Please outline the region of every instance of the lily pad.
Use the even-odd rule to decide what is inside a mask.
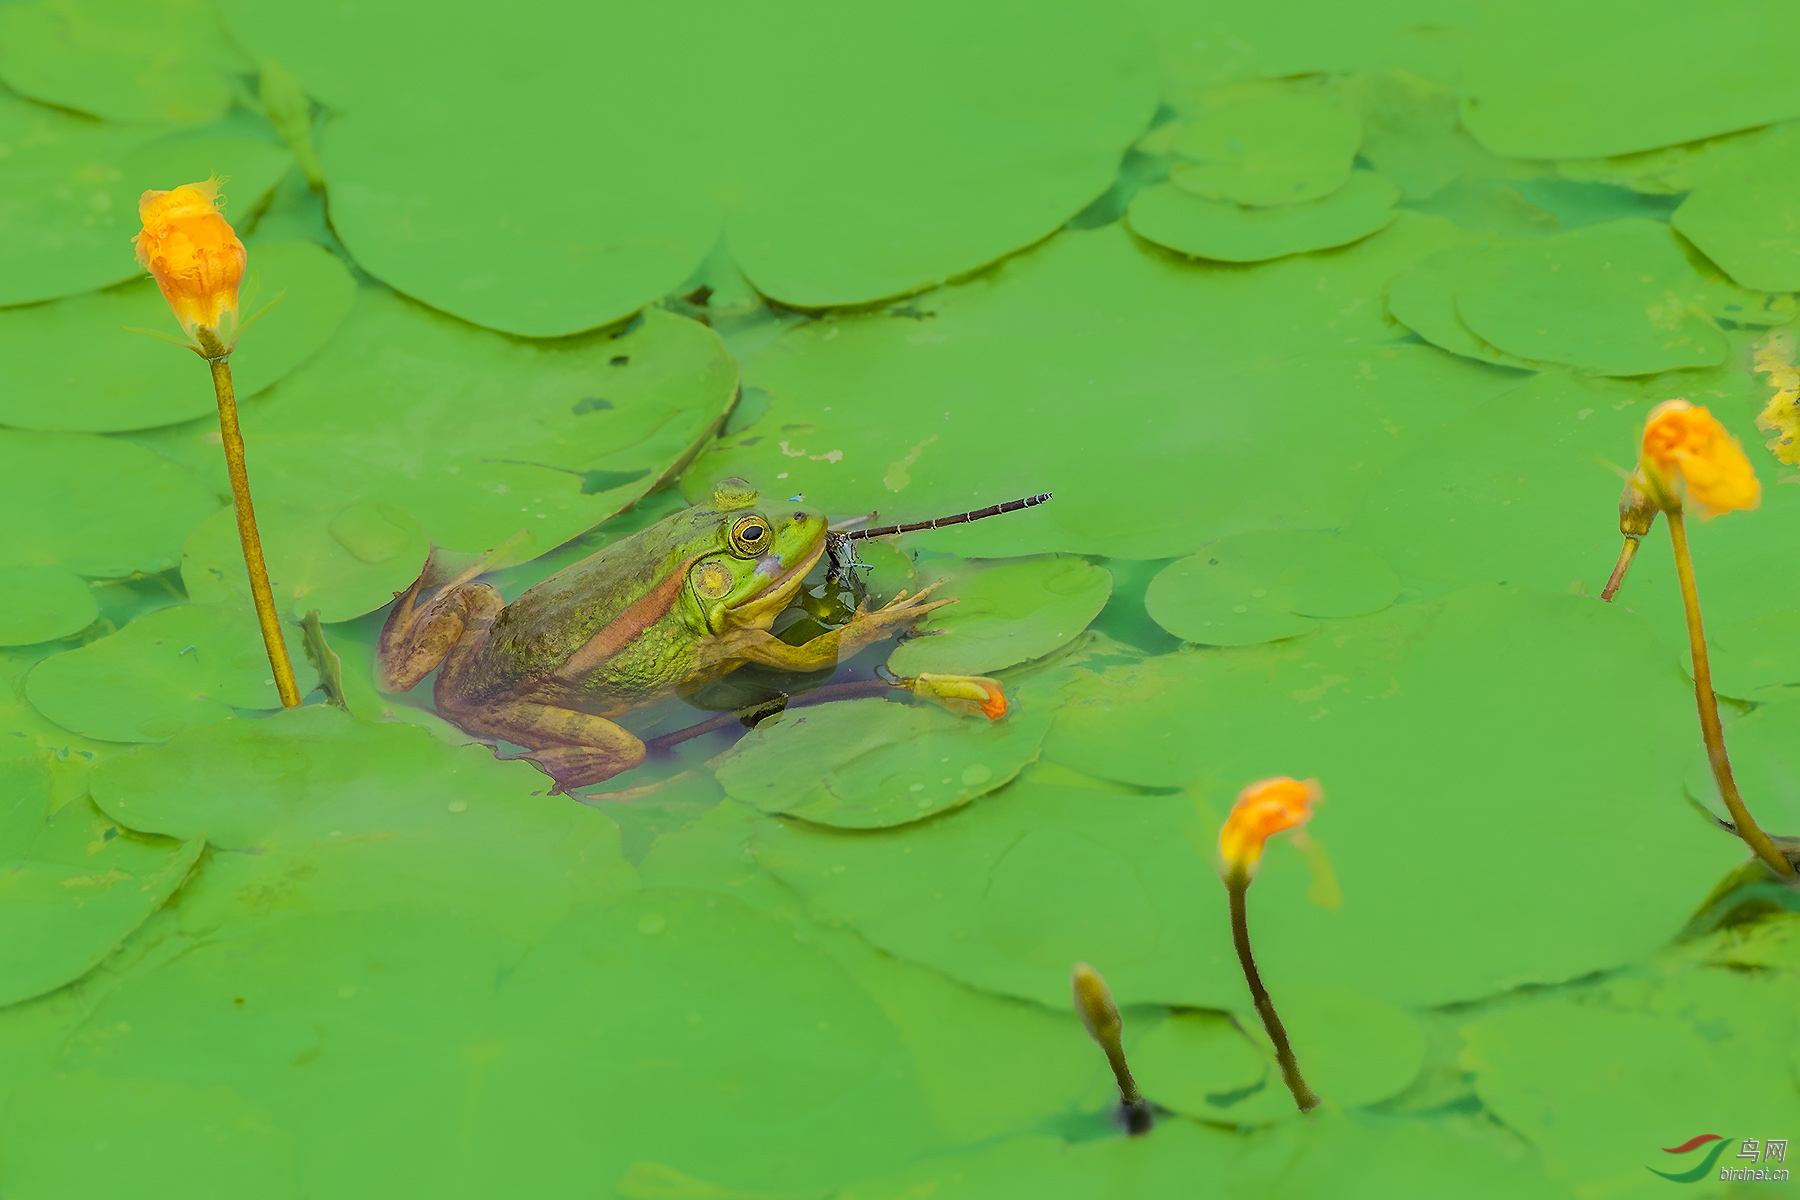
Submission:
[[[1590,601],[1487,587],[1365,618],[1338,636],[1239,650],[1182,651],[1071,683],[1044,751],[1046,760],[1141,789],[1185,787],[1189,796],[1110,794],[1022,782],[965,810],[873,839],[771,823],[756,835],[757,858],[800,893],[817,919],[849,924],[879,946],[980,986],[1053,1004],[1075,959],[1101,963],[1120,1003],[1159,1002],[1227,1010],[1243,1003],[1214,859],[1216,828],[1244,783],[1277,772],[1320,778],[1329,798],[1309,827],[1310,850],[1278,838],[1252,890],[1251,916],[1259,963],[1270,987],[1336,985],[1401,1005],[1450,1003],[1530,981],[1553,982],[1629,961],[1674,934],[1718,876],[1745,857],[1739,845],[1692,812],[1676,786],[1693,736],[1691,694],[1640,617]],[[1443,848],[1473,846],[1508,868],[1467,886],[1465,855]],[[1537,930],[1531,938],[1459,939],[1465,928]],[[1591,747],[1627,741],[1635,754],[1594,758]],[[1490,732],[1503,712],[1510,737],[1496,742]],[[1612,844],[1620,853],[1596,860],[1591,847]],[[1557,921],[1573,905],[1594,919]],[[1538,777],[1553,762],[1556,786]]]
[[[8,168],[0,184],[0,222],[13,233],[0,248],[0,306],[21,305],[89,291],[136,278],[142,273],[127,247],[140,226],[137,205],[142,191],[215,175],[230,177],[225,214],[235,220],[254,210],[293,161],[282,144],[234,132],[210,133],[211,128],[171,134],[166,127],[108,125],[8,97],[0,97],[0,147],[6,148]]]
[[[1780,609],[1729,624],[1705,623],[1714,690],[1720,695],[1760,703],[1800,697],[1800,647],[1791,635],[1800,625],[1800,610]],[[1692,662],[1683,660],[1690,673]]]
[[[1800,704],[1767,704],[1728,725],[1725,736],[1736,784],[1757,823],[1772,834],[1800,836],[1800,721]],[[1686,776],[1686,792],[1723,822],[1731,819],[1721,797],[1702,746],[1692,750]]]
[[[1296,636],[1316,628],[1316,617],[1355,617],[1387,607],[1400,592],[1400,580],[1383,560],[1360,545],[1321,533],[1296,529],[1235,534],[1165,568],[1150,582],[1145,601],[1151,616],[1168,631],[1186,641],[1214,645],[1244,645]]]
[[[406,724],[360,722],[327,705],[311,705],[259,719],[228,719],[106,761],[92,783],[95,804],[130,828],[207,841],[215,850],[208,867],[183,893],[183,919],[192,930],[262,924],[296,912],[355,911],[402,903],[455,912],[503,933],[522,949],[576,906],[634,887],[635,877],[620,855],[618,827],[600,813],[552,795],[529,764],[497,761],[485,747],[451,747]]]
[[[181,884],[201,851],[203,843],[129,837],[82,796],[55,807],[48,771],[40,762],[0,763],[5,808],[0,808],[0,1008],[56,989],[85,974],[109,954]]]
[[[764,416],[703,452],[682,479],[689,497],[705,495],[717,479],[739,474],[770,489],[792,489],[826,511],[925,519],[1050,489],[1051,504],[954,529],[908,536],[907,544],[988,557],[1060,550],[1141,559],[1177,557],[1221,536],[1250,529],[1339,527],[1373,475],[1415,439],[1506,387],[1513,375],[1415,345],[1382,345],[1394,336],[1377,303],[1388,277],[1460,236],[1442,219],[1404,216],[1381,234],[1323,261],[1296,257],[1250,268],[1224,269],[1183,262],[1139,246],[1117,225],[1066,234],[977,281],[934,295],[930,318],[868,314],[800,325],[749,358],[746,379],[770,395]],[[1329,406],[1294,403],[1295,389],[1335,398]],[[1079,436],[1034,439],[1020,432],[1037,429],[1079,430]],[[1102,312],[1093,307],[1098,294],[1114,298]]]
[[[1696,6],[1681,0],[1653,0],[1631,7],[1628,17],[1610,5],[1571,5],[1552,0],[1523,0],[1487,12],[1480,36],[1471,38],[1462,62],[1465,123],[1495,153],[1512,157],[1550,159],[1614,156],[1669,146],[1800,116],[1800,83],[1784,72],[1742,70],[1746,47],[1791,44],[1800,38],[1800,11],[1743,0]]]
[[[1358,119],[1321,96],[1265,83],[1231,86],[1202,97],[1201,108],[1170,144],[1174,152],[1187,160],[1172,169],[1171,180],[1196,195],[1252,206],[1290,205],[1323,198],[1346,184],[1362,135]]]
[[[470,553],[491,548],[522,531],[526,536],[515,557],[527,558],[567,541],[637,501],[683,461],[717,426],[736,395],[736,367],[715,334],[698,322],[655,309],[627,330],[538,345],[477,330],[378,288],[362,288],[340,332],[310,363],[243,408],[250,476],[258,504],[281,500],[316,509],[324,496],[390,505],[416,515],[435,544]],[[203,418],[156,443],[224,482],[215,423]]]
[[[40,662],[27,679],[26,696],[43,715],[71,730],[104,741],[133,742],[165,740],[181,730],[216,721],[240,709],[274,709],[280,704],[267,654],[254,614],[245,606],[187,604],[160,610],[134,620],[118,632]],[[303,696],[316,685],[316,676],[299,653],[299,628],[287,625],[284,632]]]
[[[1245,1002],[1236,1017],[1238,1027],[1252,1032],[1250,1038],[1216,1016],[1196,1013],[1176,1014],[1141,1040],[1131,1054],[1132,1070],[1147,1094],[1158,1103],[1197,1119],[1247,1125],[1288,1119],[1298,1114],[1255,1010]],[[1342,988],[1328,987],[1285,987],[1275,1001],[1305,1079],[1315,1092],[1340,1108],[1360,1107],[1388,1098],[1412,1083],[1425,1059],[1425,1034],[1415,1017],[1394,1005]],[[1255,1042],[1248,1059],[1233,1039]]]
[[[1653,985],[1628,980],[1593,992],[1548,997],[1482,1015],[1464,1026],[1463,1067],[1473,1072],[1476,1092],[1494,1114],[1538,1145],[1549,1173],[1589,1194],[1620,1193],[1646,1179],[1646,1168],[1677,1178],[1705,1164],[1698,1177],[1713,1178],[1717,1165],[1744,1165],[1709,1153],[1718,1142],[1678,1153],[1696,1134],[1714,1133],[1734,1156],[1745,1138],[1761,1139],[1800,1124],[1791,1064],[1773,1048],[1790,1046],[1795,1036],[1796,984],[1791,974],[1713,970],[1685,972]]]
[[[315,607],[325,622],[344,621],[385,606],[416,579],[429,548],[423,527],[408,513],[390,504],[359,502],[342,508],[301,506],[288,500],[257,504],[256,509],[272,589],[283,616],[297,621]],[[250,588],[233,508],[225,508],[201,523],[188,538],[182,564],[182,580],[191,600],[200,604],[250,603]]]
[[[981,675],[1044,656],[1067,645],[1100,613],[1112,591],[1112,577],[1106,569],[1070,556],[1047,555],[983,563],[958,563],[929,559],[919,564],[919,573],[934,579],[945,570],[949,581],[938,594],[956,597],[957,604],[935,611],[917,626],[920,635],[902,642],[888,659],[889,670],[908,677],[922,672]]]
[[[1455,281],[1462,268],[1480,249],[1475,246],[1463,246],[1444,251],[1416,264],[1389,284],[1386,298],[1390,315],[1428,342],[1450,352],[1502,366],[1535,369],[1542,365],[1504,352],[1476,335],[1461,319],[1455,303]]]
[[[419,27],[405,4],[380,4],[324,14],[233,2],[226,15],[239,39],[259,53],[279,57],[315,95],[340,111],[320,149],[332,187],[332,223],[360,263],[396,288],[478,324],[535,337],[568,334],[618,321],[693,276],[724,231],[737,262],[760,292],[799,307],[863,303],[928,287],[1044,238],[1111,186],[1119,158],[1155,108],[1148,58],[1129,23],[1113,12],[1061,9],[1024,19],[938,0],[902,14],[814,6],[774,25],[744,10],[645,9],[629,14],[531,1],[511,26],[554,36],[500,36],[476,13]],[[729,105],[694,80],[752,80]],[[445,68],[470,60],[487,64],[481,73]]]
[[[174,331],[175,325],[155,283],[147,279],[123,287],[21,309],[0,310],[0,352],[15,367],[7,388],[0,395],[0,421],[21,429],[117,431],[171,424],[215,411],[212,380],[201,360],[139,330]],[[258,394],[299,365],[330,337],[351,307],[356,283],[343,263],[315,242],[255,242],[250,249],[243,308],[246,317],[280,298],[245,336],[231,358],[238,399]]]
[[[230,74],[249,70],[249,66],[227,41],[215,10],[198,0],[33,0],[0,8],[0,81],[30,99],[116,121],[206,122],[222,115],[233,99]]]
[[[141,446],[85,434],[61,434],[0,430],[0,507],[8,516],[0,531],[0,564],[59,564],[80,575],[108,577],[165,570],[179,562],[179,545],[193,526],[218,508],[218,500],[199,477],[178,463]]]
[[[1639,375],[1722,363],[1726,352],[1726,339],[1697,308],[1696,299],[1705,282],[1670,229],[1658,222],[1635,217],[1588,226],[1542,240],[1496,243],[1468,260],[1454,285],[1458,314],[1476,335],[1506,352],[1531,360],[1558,363],[1607,375]]]
[[[0,568],[0,646],[20,646],[62,637],[78,632],[93,623],[100,609],[87,582],[64,568],[52,565]]]
[[[925,704],[902,704],[871,698],[800,708],[756,727],[718,768],[718,776],[727,793],[762,810],[844,828],[882,828],[914,822],[996,790],[1015,778],[1024,765],[1035,759],[1049,722],[1047,712],[1014,711],[997,722],[959,716]]]
[[[1343,187],[1318,200],[1269,208],[1257,208],[1198,196],[1184,182],[1174,181],[1148,188],[1133,199],[1126,218],[1133,231],[1156,243],[1193,257],[1231,262],[1254,262],[1345,245],[1376,233],[1393,222],[1400,189],[1372,172],[1356,171]]]
[[[1741,146],[1709,163],[1695,187],[1671,217],[1671,223],[1735,281],[1748,288],[1774,292],[1800,292],[1800,129],[1787,125],[1772,136]]]

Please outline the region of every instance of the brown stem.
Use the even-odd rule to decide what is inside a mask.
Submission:
[[[1622,585],[1626,574],[1639,546],[1639,538],[1627,535],[1620,556],[1610,577],[1601,594],[1601,600],[1610,603]]]
[[[1711,678],[1700,608],[1682,512],[1676,509],[1667,514],[1689,635],[1697,706],[1709,760],[1719,792],[1732,817],[1736,833],[1780,876],[1792,879],[1797,875],[1795,867],[1773,844],[1756,823],[1742,799],[1735,784],[1724,738]]]
[[[1247,872],[1233,868],[1225,879],[1230,903],[1230,917],[1235,948],[1255,1005],[1267,1033],[1274,1045],[1284,1080],[1302,1113],[1315,1108],[1321,1102],[1302,1077],[1288,1038],[1254,962],[1247,929],[1246,896],[1250,878]]]
[[[196,332],[208,356],[218,404],[222,439],[234,501],[236,519],[258,620],[283,707],[297,707],[301,701],[279,621],[266,568],[248,482],[228,353],[212,332],[202,327]]]
[[[845,699],[884,695],[895,687],[883,680],[869,680],[830,684],[793,697],[787,701],[786,708],[798,708]],[[648,753],[665,752],[684,742],[722,728],[727,728],[740,720],[735,712],[721,713],[690,726],[663,734],[645,742]]]

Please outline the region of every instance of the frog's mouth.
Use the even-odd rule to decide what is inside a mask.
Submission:
[[[827,539],[822,532],[815,546],[800,560],[773,580],[761,591],[733,609],[734,623],[745,624],[760,623],[766,625],[781,611],[786,608],[800,588],[806,576],[822,557],[826,549]]]

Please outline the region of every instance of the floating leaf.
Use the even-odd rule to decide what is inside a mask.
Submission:
[[[1150,583],[1145,600],[1151,616],[1168,631],[1187,641],[1215,645],[1243,645],[1301,635],[1316,627],[1315,617],[1346,617],[1362,615],[1388,606],[1399,593],[1400,583],[1392,569],[1377,556],[1357,544],[1314,531],[1257,531],[1228,537],[1164,568]]]
[[[706,12],[578,10],[533,0],[499,36],[475,6],[421,28],[404,6],[380,5],[322,15],[233,2],[226,13],[242,42],[287,64],[310,91],[339,111],[320,150],[332,188],[332,223],[360,263],[392,286],[480,325],[533,336],[563,335],[616,322],[692,277],[724,232],[738,264],[760,292],[799,307],[863,303],[926,288],[1046,237],[1110,186],[1121,154],[1155,107],[1146,54],[1118,13],[1069,9],[1020,17],[937,0],[903,14],[814,4],[777,25],[728,6]],[[722,106],[694,80],[755,79],[737,102]],[[482,71],[445,70],[444,63],[482,61]],[[582,67],[603,57],[612,67],[596,76]]]
[[[267,653],[253,613],[245,606],[191,604],[162,609],[134,620],[118,632],[40,662],[27,679],[26,694],[34,706],[53,721],[83,735],[109,742],[163,741],[181,730],[217,721],[238,709],[273,709],[280,705]],[[284,629],[303,695],[315,685],[316,676],[299,656],[300,636],[296,625]]]
[[[6,390],[0,393],[0,421],[23,429],[110,431],[150,428],[209,414],[215,410],[214,389],[204,363],[141,330],[176,330],[157,285],[147,279],[118,288],[21,309],[0,310],[0,352],[14,368]],[[251,245],[245,293],[246,316],[280,297],[232,354],[234,381],[239,400],[256,394],[299,365],[329,338],[351,306],[356,285],[347,268],[324,248],[309,242],[261,242]]]
[[[1357,119],[1319,95],[1262,83],[1227,87],[1203,96],[1200,109],[1173,140],[1170,147],[1185,160],[1171,170],[1171,181],[1196,195],[1254,206],[1287,205],[1316,200],[1336,191],[1348,181],[1362,134]]]
[[[936,579],[939,571],[948,571],[948,581],[938,595],[954,596],[958,603],[928,615],[917,627],[920,635],[902,642],[889,657],[888,668],[897,674],[985,674],[1043,656],[1065,646],[1097,616],[1111,594],[1112,578],[1105,569],[1070,556],[1048,555],[984,563],[967,563],[930,559],[919,564],[920,574]]]
[[[1655,0],[1632,7],[1627,18],[1609,5],[1571,5],[1552,0],[1521,0],[1488,13],[1480,36],[1471,39],[1462,62],[1465,121],[1475,136],[1498,155],[1546,159],[1602,157],[1649,150],[1766,124],[1800,114],[1800,83],[1781,71],[1742,69],[1748,47],[1793,44],[1800,36],[1800,10],[1737,0],[1697,7],[1680,0]]]
[[[382,608],[416,579],[429,548],[424,530],[412,515],[390,504],[359,502],[342,508],[302,506],[285,500],[257,504],[258,521],[273,593],[284,618],[297,620],[313,609],[320,610],[322,621],[339,622]],[[184,547],[182,579],[189,596],[197,604],[250,603],[250,591],[234,510],[227,507],[197,526]]]
[[[1695,187],[1671,217],[1672,225],[1744,287],[1773,292],[1800,292],[1800,130],[1786,125],[1772,136],[1743,145],[1709,163]]]
[[[180,543],[197,522],[218,509],[218,500],[200,478],[183,466],[139,445],[83,434],[61,434],[0,430],[0,507],[8,516],[0,531],[0,564],[59,564],[83,576],[116,576],[165,570],[178,562]]]
[[[0,306],[27,304],[105,287],[141,276],[142,272],[129,252],[129,240],[139,228],[137,201],[144,190],[217,175],[230,177],[225,213],[236,220],[253,211],[293,160],[280,142],[243,136],[224,124],[217,135],[206,130],[169,134],[166,127],[108,125],[7,97],[0,97],[0,147],[6,147],[7,172],[0,179],[0,219],[12,233],[0,248]]]
[[[1134,232],[1156,243],[1193,257],[1231,262],[1254,262],[1345,245],[1376,233],[1394,220],[1399,189],[1373,172],[1354,172],[1345,186],[1322,199],[1273,208],[1253,208],[1221,200],[1208,200],[1178,182],[1161,183],[1138,194],[1129,208],[1126,219]]]
[[[53,565],[24,567],[0,567],[0,646],[27,645],[77,633],[92,623],[100,611],[89,584],[64,568]]]
[[[843,828],[880,828],[909,823],[960,805],[1005,785],[1036,755],[1048,724],[1048,713],[1013,710],[998,722],[959,716],[922,704],[902,704],[875,698],[822,704],[794,710],[753,730],[718,768],[719,780],[729,794],[764,811]]]
[[[1458,235],[1441,219],[1404,216],[1387,231],[1333,257],[1329,270],[1301,258],[1229,270],[1181,262],[1139,247],[1117,226],[1067,234],[981,279],[934,296],[931,318],[867,315],[799,325],[750,358],[747,378],[771,397],[764,417],[705,451],[683,477],[686,494],[702,497],[717,479],[740,474],[769,489],[792,489],[826,511],[923,518],[1051,489],[1056,500],[1022,513],[910,538],[906,544],[987,556],[1058,550],[1147,559],[1181,556],[1225,534],[1259,528],[1340,526],[1374,474],[1420,436],[1508,386],[1510,374],[1414,345],[1380,345],[1394,336],[1376,301],[1390,276]],[[1080,431],[1055,438],[1021,437],[1028,429]],[[1330,406],[1295,402],[1296,394],[1333,396]],[[1113,298],[1102,313],[1092,303],[1099,294]],[[905,486],[890,472],[905,463]]]
[[[1726,339],[1698,309],[1697,298],[1706,281],[1686,257],[1674,234],[1659,222],[1639,218],[1606,222],[1537,241],[1500,242],[1471,257],[1459,273],[1454,287],[1458,314],[1475,334],[1501,350],[1531,360],[1559,363],[1605,375],[1644,375],[1681,368],[1714,365],[1725,360]]]
[[[34,0],[0,9],[0,81],[31,99],[117,121],[204,122],[222,116],[232,100],[230,73],[247,71],[248,65],[226,40],[215,10],[196,0]]]
[[[0,1008],[45,993],[79,978],[106,957],[180,885],[198,856],[203,843],[127,837],[83,796],[54,806],[49,774],[41,762],[0,763],[4,800],[0,809]]]
[[[256,499],[317,507],[325,496],[388,504],[414,514],[439,546],[472,553],[493,547],[523,530],[528,536],[521,558],[557,546],[637,501],[711,433],[736,394],[736,368],[715,334],[697,322],[654,309],[628,330],[538,345],[477,330],[377,288],[362,288],[341,331],[317,357],[263,396],[242,407]],[[161,449],[222,476],[215,422],[200,420],[157,442]],[[616,473],[601,491],[586,486],[595,472]]]
[[[1461,319],[1455,303],[1455,281],[1463,266],[1479,251],[1477,246],[1462,246],[1441,252],[1416,264],[1389,284],[1386,299],[1391,316],[1437,347],[1488,363],[1535,370],[1541,365],[1502,351],[1476,335]]]

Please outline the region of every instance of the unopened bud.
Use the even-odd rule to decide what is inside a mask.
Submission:
[[[1007,712],[1007,702],[1002,686],[994,679],[976,676],[921,673],[918,677],[895,680],[895,685],[911,691],[915,696],[935,702],[960,715],[981,715],[992,721],[1002,718]]]
[[[310,186],[315,191],[323,190],[324,180],[322,167],[311,139],[313,119],[311,105],[298,80],[278,61],[268,60],[263,63],[259,77],[259,98],[266,116],[276,131],[289,146]]]
[[[1627,537],[1640,538],[1649,533],[1660,510],[1656,503],[1633,481],[1628,481],[1619,499],[1619,531]]]
[[[1128,1132],[1134,1135],[1147,1132],[1152,1124],[1151,1108],[1139,1092],[1127,1064],[1122,1044],[1122,1019],[1108,987],[1101,976],[1087,963],[1076,963],[1073,969],[1071,981],[1075,1008],[1085,1028],[1106,1054],[1120,1092],[1122,1113]]]

